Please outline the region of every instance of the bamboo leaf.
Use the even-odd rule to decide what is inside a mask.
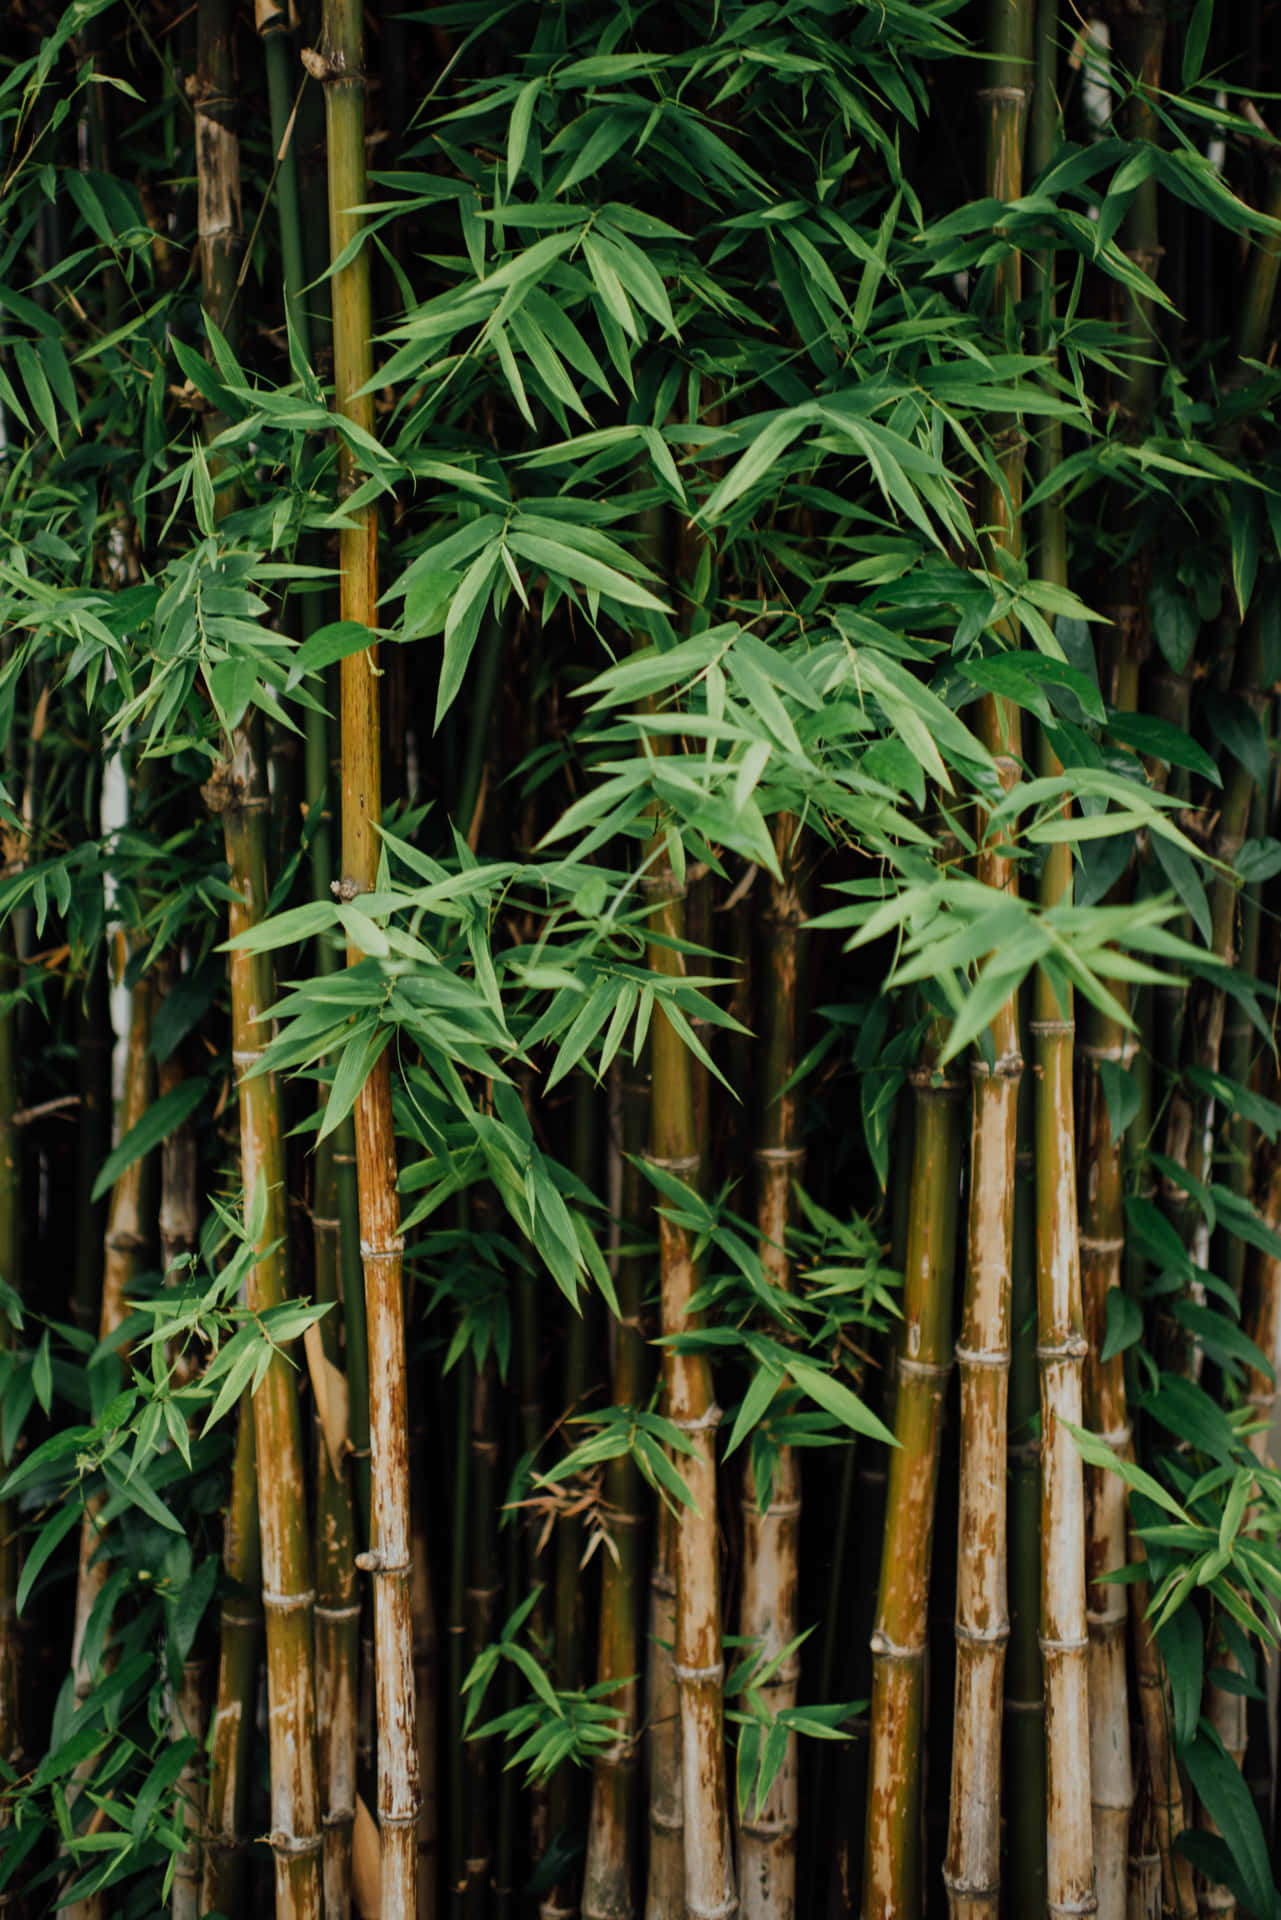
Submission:
[[[208,1081],[201,1076],[186,1079],[151,1103],[136,1124],[128,1131],[101,1166],[90,1196],[95,1202],[111,1189],[122,1174],[179,1128],[199,1107],[208,1090]]]

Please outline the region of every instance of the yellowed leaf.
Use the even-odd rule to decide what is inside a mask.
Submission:
[[[357,1795],[353,1837],[352,1879],[354,1903],[361,1920],[381,1920],[382,1910],[381,1869],[381,1846],[378,1828],[365,1802]]]
[[[348,1421],[348,1392],[345,1374],[325,1356],[318,1324],[312,1323],[304,1333],[304,1347],[319,1419],[331,1468],[336,1478],[341,1475],[343,1459],[349,1444]]]

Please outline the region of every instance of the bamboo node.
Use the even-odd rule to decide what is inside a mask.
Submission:
[[[1047,1902],[1047,1912],[1051,1915],[1071,1915],[1093,1913],[1097,1912],[1098,1903],[1096,1894],[1092,1890],[1078,1901],[1063,1901]]]
[[[1038,1343],[1036,1350],[1036,1359],[1044,1361],[1084,1359],[1088,1355],[1089,1345],[1083,1334],[1072,1332],[1059,1343]]]
[[[358,1569],[369,1573],[386,1575],[407,1574],[411,1571],[411,1561],[393,1562],[386,1561],[382,1553],[375,1549],[357,1554],[355,1558],[355,1564]]]
[[[723,1678],[724,1674],[723,1662],[701,1667],[688,1666],[674,1661],[672,1670],[678,1681],[690,1684],[705,1682],[719,1683]]]
[[[1022,1053],[1016,1048],[1000,1056],[990,1068],[982,1058],[971,1058],[969,1069],[972,1079],[986,1083],[995,1080],[1018,1080],[1024,1071],[1024,1059]]]
[[[684,1173],[695,1172],[701,1167],[701,1155],[660,1156],[651,1154],[647,1156],[650,1164],[660,1170],[678,1175]]]
[[[340,879],[330,883],[330,891],[340,903],[349,904],[359,897],[361,893],[367,890],[359,881],[349,876],[344,876]]]
[[[988,1630],[969,1627],[957,1621],[954,1628],[955,1638],[968,1645],[997,1647],[1006,1644],[1010,1637],[1010,1627],[1007,1619],[1003,1624]]]
[[[715,1430],[719,1425],[723,1417],[722,1410],[714,1401],[701,1415],[683,1419],[673,1419],[671,1423],[678,1431],[689,1434]]]
[[[1034,1020],[1028,1022],[1029,1030],[1037,1036],[1071,1035],[1075,1033],[1075,1020]]]
[[[804,1161],[806,1154],[805,1147],[761,1147],[754,1150],[753,1157],[756,1162],[771,1164],[796,1164]]]
[[[926,1379],[946,1380],[951,1374],[951,1362],[935,1363],[918,1360],[906,1355],[898,1356],[898,1370],[900,1377],[916,1377]]]
[[[321,1834],[301,1836],[289,1834],[281,1830],[273,1830],[267,1838],[273,1852],[293,1857],[303,1857],[322,1851],[323,1841]]]
[[[1114,1045],[1106,1045],[1085,1041],[1078,1042],[1076,1049],[1077,1053],[1091,1060],[1118,1062],[1124,1066],[1129,1064],[1138,1053],[1138,1042],[1131,1037],[1120,1044]]]
[[[359,1603],[342,1606],[328,1606],[317,1603],[314,1609],[315,1618],[319,1621],[329,1621],[340,1622],[346,1620],[359,1618],[363,1610]]]
[[[274,1591],[264,1587],[262,1592],[263,1606],[278,1612],[291,1612],[313,1607],[315,1600],[315,1589],[308,1589],[296,1594],[287,1594]]]
[[[649,1823],[651,1830],[668,1833],[683,1834],[683,1817],[671,1815],[651,1807],[649,1814]]]
[[[1008,1372],[1010,1367],[1010,1354],[1008,1350],[997,1352],[967,1348],[957,1344],[954,1350],[956,1359],[961,1365],[1002,1372]]]
[[[363,1262],[391,1261],[399,1260],[403,1257],[404,1243],[403,1236],[397,1235],[390,1246],[385,1248],[376,1248],[370,1243],[362,1239],[360,1243],[360,1254]]]
[[[978,90],[978,98],[982,100],[1001,101],[1023,103],[1027,100],[1030,89],[1028,87],[1012,85],[995,85]]]
[[[702,1906],[691,1901],[687,1894],[685,1904],[685,1913],[688,1920],[727,1920],[739,1911],[739,1902],[736,1895],[732,1895],[728,1901],[714,1906]]]
[[[1088,1637],[1065,1639],[1057,1639],[1038,1634],[1038,1645],[1043,1655],[1061,1653],[1086,1652],[1090,1646]]]
[[[1095,1253],[1116,1253],[1124,1250],[1126,1243],[1124,1236],[1116,1237],[1097,1237],[1080,1233],[1077,1244],[1082,1252],[1089,1251]]]
[[[252,1049],[233,1049],[231,1055],[233,1063],[236,1067],[253,1066],[263,1058],[263,1048]]]
[[[879,1658],[891,1661],[918,1662],[923,1658],[924,1648],[924,1640],[913,1646],[901,1646],[891,1641],[883,1629],[877,1628],[870,1637],[869,1646],[874,1658]]]
[[[311,48],[300,49],[300,60],[309,76],[317,81],[324,82],[340,77],[344,71],[341,65]]]
[[[1000,1883],[987,1880],[971,1880],[962,1875],[951,1874],[945,1867],[942,1876],[945,1887],[950,1894],[976,1900],[993,1900],[1000,1894]]]

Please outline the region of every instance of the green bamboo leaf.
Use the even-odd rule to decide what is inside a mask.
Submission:
[[[195,1112],[205,1097],[209,1082],[201,1076],[186,1079],[151,1103],[137,1123],[129,1130],[103,1164],[94,1183],[90,1199],[95,1202],[111,1189],[122,1174],[174,1132]]]
[[[1183,90],[1191,90],[1200,80],[1213,19],[1214,0],[1197,0],[1185,32],[1181,72]]]
[[[866,1435],[892,1447],[899,1444],[885,1424],[842,1382],[815,1364],[788,1354],[787,1371],[797,1386],[827,1412],[832,1414],[852,1431]]]
[[[82,1518],[82,1510],[78,1501],[69,1500],[54,1511],[51,1517],[42,1524],[34,1540],[27,1548],[15,1597],[16,1612],[21,1615],[38,1577],[66,1535],[79,1524]]]
[[[517,95],[509,121],[507,149],[507,194],[512,194],[524,159],[537,98],[546,83],[540,75],[525,83]]]
[[[381,630],[369,628],[358,622],[341,620],[324,625],[313,632],[294,654],[286,686],[287,690],[295,687],[308,673],[321,673],[328,667],[345,658],[365,650],[387,636]]]
[[[1267,1846],[1249,1788],[1239,1768],[1223,1749],[1211,1731],[1203,1729],[1180,1756],[1199,1799],[1222,1836],[1244,1884],[1249,1905],[1259,1916],[1273,1913],[1275,1900]]]
[[[1065,1421],[1064,1425],[1071,1436],[1083,1460],[1089,1465],[1118,1473],[1128,1486],[1143,1494],[1155,1504],[1181,1521],[1190,1524],[1189,1517],[1170,1493],[1151,1475],[1134,1463],[1117,1454],[1103,1438]]]
[[[499,539],[486,545],[467,570],[452,600],[444,631],[444,648],[434,722],[437,728],[460,690],[485,612],[487,596],[502,565]]]
[[[1203,1634],[1199,1618],[1194,1608],[1185,1606],[1178,1609],[1166,1619],[1155,1634],[1164,1660],[1171,1688],[1176,1746],[1182,1750],[1195,1738],[1200,1717],[1203,1691]]]

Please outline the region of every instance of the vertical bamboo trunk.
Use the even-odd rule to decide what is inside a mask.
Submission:
[[[1273,1369],[1272,1377],[1255,1367],[1247,1368],[1246,1389],[1247,1402],[1258,1422],[1250,1437],[1251,1450],[1260,1461],[1266,1460],[1277,1395],[1277,1373],[1281,1371],[1281,1260],[1261,1249],[1253,1257],[1247,1325],[1250,1337]],[[1281,1155],[1274,1155],[1261,1211],[1267,1224],[1275,1231],[1281,1230]]]
[[[1001,1727],[1006,1646],[1009,1635],[1006,1534],[1006,1463],[1017,1114],[1022,1065],[1016,1001],[1012,996],[992,1024],[995,1063],[972,1062],[974,1094],[966,1281],[957,1361],[960,1374],[960,1475],[956,1619],[956,1670],[948,1846],[944,1875],[952,1920],[976,1920],[995,1912],[1000,1890]],[[1013,891],[1015,881],[1009,857],[988,849],[979,855],[978,876],[996,891]],[[1013,761],[1001,760],[1008,784],[1017,776]]]
[[[497,1371],[492,1351],[475,1373],[470,1436],[471,1467],[468,1486],[468,1577],[465,1591],[468,1659],[473,1662],[492,1638],[501,1586],[497,1554],[495,1507],[499,1450],[496,1419]],[[468,1784],[465,1912],[468,1920],[481,1920],[487,1915],[494,1876],[494,1845],[493,1742],[490,1736],[468,1740],[464,1760]]]
[[[200,1754],[205,1727],[203,1688],[204,1682],[204,1663],[199,1660],[184,1661],[181,1686],[172,1703],[170,1726],[171,1739],[175,1741],[191,1736],[197,1741],[195,1753],[184,1767],[177,1781],[177,1793],[184,1827],[189,1839],[185,1848],[177,1857],[171,1894],[170,1912],[174,1920],[198,1920],[200,1913]]]
[[[605,1701],[619,1716],[617,1737],[593,1762],[591,1804],[581,1906],[583,1920],[633,1920],[636,1875],[636,1824],[633,1818],[639,1709],[636,1675],[640,1661],[638,1606],[644,1521],[638,1471],[628,1455],[607,1466],[605,1481],[615,1552],[603,1555],[596,1676],[598,1685],[613,1684]],[[646,1345],[640,1322],[644,1292],[644,1262],[633,1252],[620,1257],[616,1282],[620,1316],[616,1329],[612,1388],[616,1406],[640,1406],[645,1399],[648,1376]],[[637,1156],[644,1150],[649,1092],[643,1082],[625,1086],[622,1096],[623,1160],[620,1215],[629,1240],[638,1233],[644,1195]]]
[[[666,1415],[694,1446],[694,1455],[681,1458],[680,1468],[696,1507],[682,1507],[674,1525],[676,1604],[673,1669],[679,1696],[685,1905],[688,1915],[706,1920],[738,1910],[732,1862],[723,1730],[723,1673],[714,1445],[720,1418],[706,1355],[672,1350],[663,1349]],[[655,1165],[685,1181],[698,1183],[701,1145],[695,1131],[692,1063],[683,1041],[664,1013],[656,1013],[652,1029],[651,1157]],[[664,1334],[695,1330],[698,1323],[687,1307],[698,1280],[691,1236],[660,1213],[658,1222],[662,1323]],[[651,869],[645,878],[653,933],[679,943],[684,931],[683,899],[660,840],[651,846]],[[650,941],[647,958],[651,972],[673,977],[683,972],[683,957],[671,947]]]
[[[437,1812],[435,1786],[435,1754],[437,1721],[438,1653],[435,1611],[429,1573],[428,1542],[424,1524],[416,1523],[412,1540],[414,1571],[410,1587],[414,1629],[415,1704],[420,1778],[423,1788],[417,1833],[418,1877],[416,1920],[434,1920],[437,1902]]]
[[[802,1022],[799,943],[805,905],[798,875],[797,821],[783,813],[775,824],[774,840],[783,879],[771,883],[762,1015],[764,1050],[760,1143],[755,1152],[757,1215],[762,1266],[770,1283],[785,1291],[791,1284],[786,1243],[793,1184],[804,1161],[797,1090],[788,1086],[798,1060]],[[740,1631],[770,1662],[796,1638],[800,1499],[799,1471],[793,1448],[779,1450],[771,1498],[763,1510],[749,1463],[744,1476],[743,1513],[745,1536]],[[794,1920],[798,1799],[796,1736],[791,1734],[777,1775],[758,1812],[754,1797],[739,1813],[739,1875],[743,1920]],[[795,1707],[800,1663],[792,1653],[760,1691],[773,1716]]]
[[[406,1920],[415,1913],[420,1794],[414,1689],[409,1496],[409,1458],[401,1236],[389,1060],[383,1052],[358,1095],[354,1114],[360,1227],[368,1328],[373,1503],[371,1552],[360,1560],[374,1574],[379,1813],[384,1920]],[[366,200],[363,15],[358,0],[326,0],[321,51],[308,65],[324,79],[328,138],[331,250],[336,260],[359,229],[355,209]],[[354,898],[375,884],[382,803],[376,648],[342,662],[342,897]],[[373,431],[371,326],[368,251],[364,248],[332,276],[336,403],[350,420]],[[378,623],[377,515],[372,503],[354,512],[340,536],[341,617],[372,629]],[[350,454],[340,453],[340,488],[349,494],[355,481]]]
[[[648,1713],[649,1801],[649,1840],[645,1920],[684,1920],[683,1809],[680,1706],[673,1664],[676,1626],[675,1516],[660,1503],[650,1584]]]
[[[908,1229],[894,1430],[897,1446],[890,1456],[885,1527],[872,1648],[873,1678],[862,1909],[863,1920],[916,1920],[921,1912],[921,1775],[927,1609],[942,1409],[952,1352],[952,1301],[961,1147],[959,1103],[964,1090],[960,1079],[937,1068],[937,1037],[913,1077],[916,1099],[913,1180],[915,1201]]]
[[[1077,1224],[1071,1004],[1060,1009],[1051,982],[1040,972],[1035,987],[1036,1100],[1035,1104],[1039,1353],[1042,1361],[1042,1635],[1047,1711],[1047,1906],[1050,1917],[1092,1910],[1094,1901],[1088,1678],[1089,1656],[1085,1580],[1085,1509],[1082,1464],[1066,1425],[1082,1421],[1082,1365],[1086,1353]],[[1071,855],[1066,846],[1051,850],[1043,880],[1043,901],[1070,899]]]
[[[1174,1846],[1186,1825],[1180,1777],[1175,1759],[1172,1706],[1164,1666],[1147,1617],[1151,1594],[1145,1579],[1130,1587],[1135,1625],[1135,1667],[1139,1706],[1144,1729],[1152,1803],[1161,1868],[1163,1913],[1175,1920],[1193,1920],[1198,1908],[1192,1864]],[[1130,1535],[1130,1562],[1137,1566],[1147,1565],[1144,1545],[1132,1531]]]
[[[293,1367],[283,1354],[275,1356],[253,1399],[263,1603],[266,1625],[271,1810],[277,1913],[281,1920],[318,1920],[322,1911],[321,1824],[316,1764],[312,1569],[300,1416]],[[273,1077],[257,1071],[267,1037],[262,1023],[274,994],[272,967],[266,958],[233,949],[229,959],[233,1062],[236,1068],[246,1225],[254,1235],[256,1256],[246,1284],[247,1305],[258,1312],[288,1298],[288,1217],[280,1095]],[[232,118],[237,95],[234,60],[235,14],[228,0],[200,0],[197,18],[198,69],[195,95],[199,240],[204,310],[223,328],[231,326],[235,266],[241,247],[239,145]],[[256,726],[247,719],[229,742],[227,756],[205,788],[206,803],[221,817],[232,893],[228,930],[232,941],[256,927],[267,907],[266,836],[268,803]],[[225,513],[233,495],[224,487],[217,510]]]

